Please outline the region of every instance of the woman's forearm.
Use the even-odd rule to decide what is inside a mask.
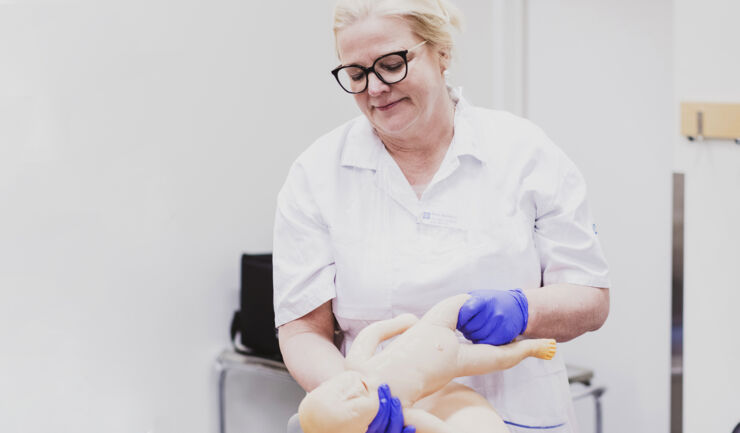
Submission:
[[[283,359],[290,373],[302,388],[308,392],[312,390],[329,378],[344,371],[344,358],[333,342],[334,328],[334,322],[331,310],[331,303],[327,302],[312,312],[303,317],[282,325],[279,329],[278,336]]]
[[[292,336],[285,344],[281,338],[281,345],[284,361],[290,373],[302,388],[308,392],[315,388],[324,381],[344,371],[344,358],[331,341],[312,333],[303,333]]]
[[[522,335],[532,338],[554,338],[559,342],[566,342],[587,332],[599,329],[606,320],[609,310],[609,289],[569,284],[555,284],[540,288],[524,290],[529,306],[529,318],[526,330]]]

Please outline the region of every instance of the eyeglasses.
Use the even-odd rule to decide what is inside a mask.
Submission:
[[[428,41],[423,41],[413,47],[406,50],[389,53],[377,58],[373,63],[371,67],[367,68],[360,65],[354,65],[340,66],[331,71],[342,89],[349,93],[354,94],[362,93],[367,89],[369,80],[369,73],[373,73],[377,76],[379,80],[386,84],[394,84],[400,82],[407,76],[408,66],[407,54],[415,49],[423,45]]]

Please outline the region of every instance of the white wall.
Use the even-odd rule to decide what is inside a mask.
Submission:
[[[729,140],[719,141],[689,142],[675,133],[675,169],[685,173],[684,339],[684,432],[730,432],[740,421],[740,372],[738,368],[740,356],[740,321],[737,317],[740,295],[737,272],[740,254],[740,146]],[[687,0],[674,0],[675,101],[674,108],[677,117],[679,102],[686,101],[740,103],[740,36],[737,20],[740,15],[740,3],[734,0],[709,0],[698,2]],[[674,131],[679,131],[677,122]]]
[[[227,344],[230,316],[237,303],[239,253],[270,250],[275,196],[294,157],[319,135],[358,113],[351,99],[339,90],[328,71],[336,65],[330,29],[331,0],[304,2],[179,1],[107,2],[59,0],[51,2],[0,1],[0,343],[0,432],[69,432],[144,433],[216,431],[214,361]],[[490,105],[491,47],[489,2],[459,2],[470,20],[453,81],[465,84],[466,95],[477,104]]]
[[[613,286],[610,317],[600,331],[562,345],[567,362],[593,368],[596,374],[595,383],[607,386],[603,399],[605,432],[665,432],[669,431],[670,316],[671,175],[675,108],[672,104],[672,1],[610,0],[597,2],[573,0],[528,1],[527,105],[529,117],[541,126],[572,158],[584,173],[601,240],[610,265]],[[583,425],[583,432],[593,431],[592,425]]]

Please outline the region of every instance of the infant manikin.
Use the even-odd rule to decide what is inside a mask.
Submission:
[[[550,359],[555,355],[556,340],[546,339],[522,340],[502,346],[479,344],[460,344],[455,331],[459,310],[470,295],[458,295],[444,300],[434,306],[420,320],[409,313],[371,324],[359,333],[346,356],[345,365],[346,371],[324,382],[305,397],[299,407],[300,424],[305,433],[364,433],[379,409],[378,386],[388,384],[393,395],[400,399],[406,424],[415,426],[418,433],[489,433],[508,432],[504,423],[485,398],[468,387],[450,381],[456,377],[478,375],[510,368],[529,356]],[[398,335],[382,352],[375,353],[380,342]]]

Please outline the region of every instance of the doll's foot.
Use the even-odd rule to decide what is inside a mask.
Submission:
[[[556,347],[557,345],[555,339],[542,339],[538,341],[538,347],[534,356],[541,359],[548,360],[552,359],[556,352]]]

